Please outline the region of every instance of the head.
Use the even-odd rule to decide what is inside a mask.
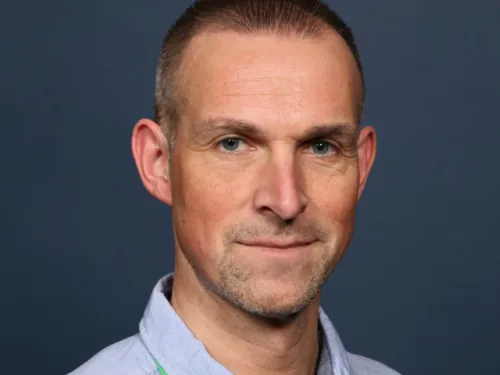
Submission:
[[[351,32],[338,16],[319,1],[293,0],[205,0],[196,2],[171,29],[165,39],[158,65],[155,98],[155,121],[145,119],[138,121],[133,134],[133,152],[143,183],[150,193],[172,207],[177,257],[183,258],[174,272],[190,275],[219,297],[252,314],[267,317],[289,317],[305,309],[319,294],[320,289],[349,246],[354,227],[356,207],[375,157],[375,133],[372,127],[360,127],[364,97],[364,81],[358,54]]]

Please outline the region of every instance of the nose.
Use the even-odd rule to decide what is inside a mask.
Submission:
[[[300,173],[292,155],[281,153],[281,155],[274,155],[270,157],[259,176],[258,187],[254,199],[255,208],[261,213],[268,215],[270,214],[275,215],[285,221],[292,220],[305,210],[307,206],[307,198],[303,191]]]

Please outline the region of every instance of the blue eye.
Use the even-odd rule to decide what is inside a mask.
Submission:
[[[220,143],[225,150],[228,151],[236,151],[241,142],[241,140],[237,138],[229,138],[222,140]]]
[[[326,155],[332,148],[332,147],[328,142],[324,141],[316,141],[311,144],[311,147],[314,153],[320,155]]]

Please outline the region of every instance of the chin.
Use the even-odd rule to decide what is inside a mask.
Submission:
[[[248,313],[255,316],[267,319],[282,321],[287,321],[292,319],[297,316],[310,305],[314,297],[312,298],[304,298],[287,301],[286,300],[278,301],[272,299],[268,300],[239,301],[239,307]]]
[[[300,283],[284,285],[271,281],[263,282],[258,285],[235,289],[223,287],[222,297],[249,314],[263,318],[284,321],[292,319],[298,315],[310,305],[318,293],[321,285],[317,283]]]

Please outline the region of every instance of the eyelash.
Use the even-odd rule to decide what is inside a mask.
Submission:
[[[328,145],[333,151],[336,155],[339,152],[340,148],[337,144],[333,142],[326,139],[320,138],[315,138],[317,139],[312,139],[306,142],[307,145],[308,143],[308,147],[310,147],[316,143],[324,143]],[[322,157],[325,157],[331,155],[329,154],[326,155]],[[322,155],[317,155],[320,156]]]
[[[234,151],[233,152],[223,149],[222,147],[222,143],[228,140],[235,140],[248,144],[243,138],[236,136],[229,136],[219,140],[216,144],[217,148],[221,151],[230,154],[235,154],[238,152]]]
[[[305,142],[303,143],[309,146],[310,147],[316,143],[324,143],[326,144],[333,149],[334,153],[338,153],[340,148],[337,144],[331,141],[321,138],[316,138]],[[236,140],[244,143],[248,145],[248,142],[244,141],[246,140],[241,137],[237,136],[229,136],[219,140],[216,144],[216,146],[224,152],[231,154],[234,154],[238,152],[233,152],[222,149],[221,149],[223,141],[232,140]],[[328,154],[324,156],[323,157],[330,155]],[[317,155],[321,157],[323,155]]]

